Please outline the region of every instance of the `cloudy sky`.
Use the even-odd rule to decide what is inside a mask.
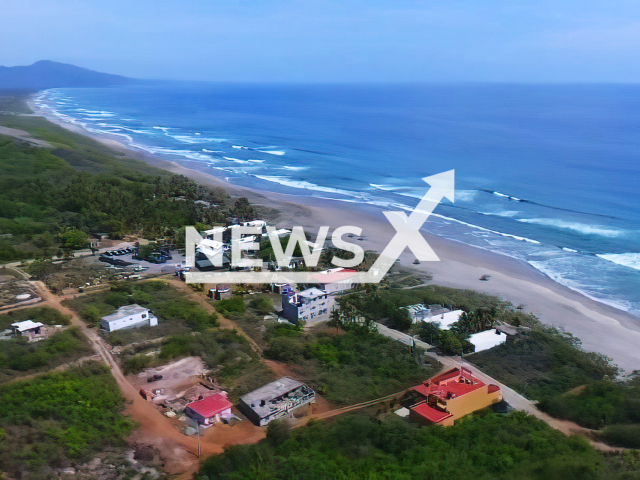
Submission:
[[[640,82],[640,2],[628,0],[526,0],[427,0],[181,0],[3,0],[0,4],[0,66],[25,65],[44,58],[104,71],[142,78],[237,81],[349,82],[464,81],[549,82]]]

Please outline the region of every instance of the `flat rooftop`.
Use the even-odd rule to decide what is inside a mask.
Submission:
[[[316,288],[310,288],[303,291],[302,291],[297,294],[299,297],[311,299],[327,294],[328,293],[324,291]]]
[[[25,321],[14,323],[12,323],[11,326],[16,328],[19,332],[35,329],[39,327],[43,326],[43,324],[39,322],[34,322],[31,320],[27,320]]]
[[[130,305],[121,307],[115,312],[109,315],[102,317],[102,320],[107,321],[111,321],[118,320],[122,318],[134,315],[141,313],[148,312],[149,309],[140,306],[136,304]]]
[[[241,397],[241,401],[262,418],[268,415],[279,408],[278,402],[273,401],[288,393],[301,387],[306,386],[302,383],[288,377],[283,377]],[[301,394],[298,391],[298,396]],[[307,388],[311,391],[310,387]]]

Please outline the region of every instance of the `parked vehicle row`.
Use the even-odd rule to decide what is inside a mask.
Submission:
[[[135,252],[135,248],[131,247],[121,249],[117,250],[113,250],[102,253],[102,255],[109,257],[125,255],[134,253]]]

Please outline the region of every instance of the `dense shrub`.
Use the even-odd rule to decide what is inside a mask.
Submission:
[[[0,437],[0,471],[9,473],[15,478],[47,478],[47,468],[68,464],[69,459],[83,459],[110,446],[123,445],[132,427],[131,421],[121,415],[124,404],[124,399],[107,367],[96,363],[88,363],[81,367],[68,369],[64,372],[47,374],[30,380],[23,380],[0,386],[0,403],[2,410],[0,417],[0,428],[3,433]]]
[[[246,310],[246,306],[242,297],[240,296],[234,296],[228,299],[223,299],[217,302],[215,306],[218,312],[219,312],[223,315],[243,314]]]
[[[273,312],[274,308],[272,301],[266,296],[261,295],[251,299],[249,303],[249,308],[254,309],[258,313],[264,315],[268,314]]]
[[[612,425],[605,428],[600,435],[600,438],[605,442],[611,445],[629,448],[640,449],[640,424],[619,424],[617,425]]]
[[[488,479],[607,479],[616,478],[602,468],[603,459],[584,439],[566,436],[534,418],[519,412],[504,416],[483,412],[478,413],[447,428],[436,426],[418,428],[392,416],[384,421],[372,420],[363,415],[340,418],[332,422],[310,423],[305,427],[289,431],[280,425],[268,429],[267,438],[258,444],[228,446],[223,454],[212,456],[202,464],[200,474],[210,478],[235,480],[261,478],[296,479],[394,479],[429,478],[471,480]]]

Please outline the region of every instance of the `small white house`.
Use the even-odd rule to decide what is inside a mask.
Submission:
[[[29,342],[37,341],[44,338],[41,329],[44,325],[40,322],[34,322],[31,320],[24,321],[11,324],[15,334],[19,336],[26,337]]]
[[[115,313],[102,317],[102,328],[108,332],[129,328],[136,328],[146,326],[154,327],[158,325],[158,319],[151,313],[149,309],[134,304],[120,307]]]
[[[451,311],[442,313],[435,315],[428,316],[422,320],[426,322],[439,323],[441,330],[449,330],[453,324],[457,322],[464,311],[462,310],[455,310]]]
[[[473,334],[469,337],[469,341],[475,346],[475,352],[478,352],[489,349],[501,344],[505,343],[507,339],[507,334],[499,331],[494,328],[489,330]]]

